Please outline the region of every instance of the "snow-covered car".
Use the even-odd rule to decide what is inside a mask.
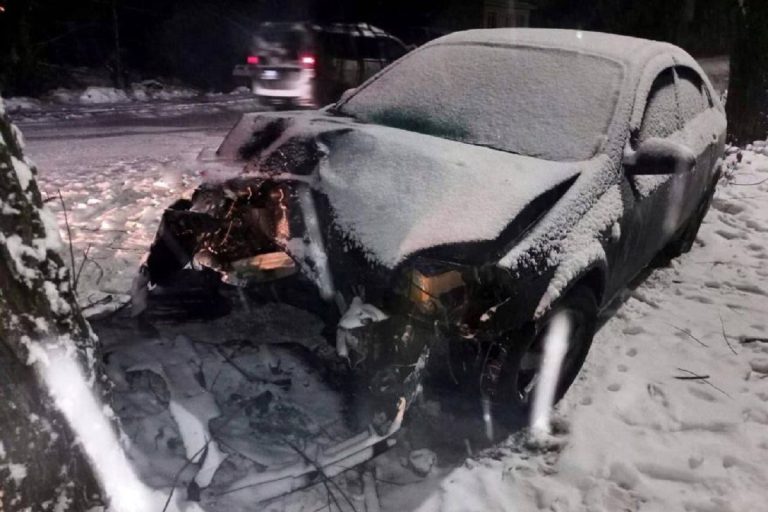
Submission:
[[[336,100],[346,90],[359,85],[407,52],[406,46],[394,36],[368,23],[337,23],[322,25],[307,23],[264,22],[260,25],[254,36],[250,53],[246,59],[246,63],[235,67],[233,75],[248,78],[253,93],[265,103],[276,105],[292,105],[296,107],[318,107]]]
[[[425,369],[439,368],[488,399],[495,419],[512,421],[529,408],[541,368],[543,336],[556,313],[567,312],[572,326],[555,396],[561,397],[576,377],[590,347],[599,314],[654,258],[675,256],[690,249],[718,182],[727,126],[723,108],[699,65],[684,51],[670,44],[607,34],[563,30],[495,29],[459,32],[435,40],[393,64],[330,107],[319,111],[245,114],[219,147],[220,173],[166,211],[142,270],[143,284],[171,287],[182,269],[195,269],[239,288],[250,298],[287,302],[320,314],[329,326],[329,341],[371,400],[371,414],[384,426],[418,394]]]

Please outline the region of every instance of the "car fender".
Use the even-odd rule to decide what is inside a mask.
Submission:
[[[558,266],[544,293],[540,299],[533,315],[533,321],[537,320],[547,313],[559,298],[564,296],[578,285],[584,285],[590,288],[595,294],[598,304],[602,305],[608,275],[606,254],[602,243],[598,240],[592,240],[588,245],[578,252],[568,256]]]

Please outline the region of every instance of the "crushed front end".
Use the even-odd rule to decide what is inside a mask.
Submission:
[[[529,312],[503,306],[509,296],[498,284],[509,280],[493,265],[478,263],[483,258],[449,258],[436,251],[417,251],[395,265],[382,265],[336,221],[336,212],[322,186],[322,168],[335,141],[351,131],[349,126],[324,119],[322,131],[312,126],[312,121],[275,116],[256,116],[242,120],[219,148],[219,157],[242,172],[226,179],[204,183],[187,199],[179,200],[164,212],[158,232],[143,265],[136,287],[140,294],[171,285],[182,273],[194,270],[210,278],[206,282],[237,288],[239,295],[257,302],[278,301],[312,312],[324,320],[327,345],[321,354],[349,396],[349,421],[368,432],[358,452],[372,456],[390,445],[406,410],[419,396],[430,359],[446,354],[450,346],[467,347],[472,359],[460,355],[460,366],[482,365],[488,357],[479,347],[499,340],[489,339],[508,328],[506,322]],[[294,484],[306,476],[297,467],[311,467],[301,462],[291,470]],[[473,251],[487,257],[485,247],[474,247]],[[138,299],[134,305],[139,313],[143,301]]]

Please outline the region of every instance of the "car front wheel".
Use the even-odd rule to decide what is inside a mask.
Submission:
[[[495,384],[487,396],[490,401],[494,418],[505,426],[517,428],[527,423],[538,390],[542,388],[542,366],[544,359],[546,340],[555,323],[556,318],[565,316],[568,326],[563,357],[554,387],[553,405],[562,398],[575,379],[586,357],[596,330],[598,307],[595,295],[588,287],[580,286],[571,291],[554,305],[548,314],[543,317],[535,324],[531,334],[511,336],[506,340],[508,348],[499,354],[502,359]]]

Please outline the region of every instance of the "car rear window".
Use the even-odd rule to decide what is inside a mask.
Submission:
[[[353,35],[352,33],[324,32],[320,37],[324,50],[330,58],[334,58],[347,60],[370,59],[380,59],[381,55],[378,38],[370,36]]]
[[[567,51],[478,44],[444,44],[432,46],[413,52],[380,75],[365,84],[339,108],[339,112],[366,121],[530,156],[559,161],[585,160],[592,157],[603,142],[616,105],[623,76],[622,65],[598,56]]]
[[[275,57],[280,57],[288,59],[297,59],[300,53],[307,50],[310,42],[310,37],[306,30],[298,28],[271,27],[261,29],[256,35],[254,39],[255,48],[260,54]]]

